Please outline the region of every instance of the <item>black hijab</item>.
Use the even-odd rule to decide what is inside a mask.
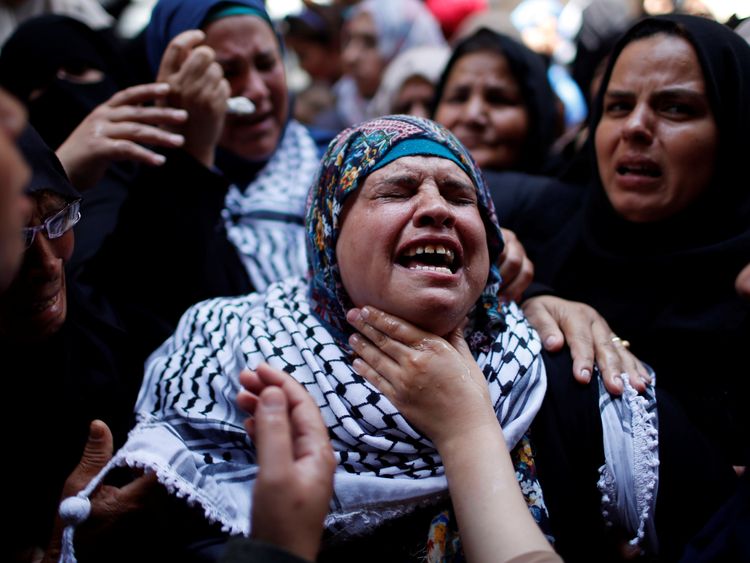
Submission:
[[[695,48],[703,73],[707,95],[719,132],[719,143],[715,173],[709,188],[684,211],[666,220],[645,224],[626,221],[612,208],[600,183],[598,170],[591,176],[596,179],[588,212],[589,238],[591,243],[625,254],[660,254],[685,251],[726,243],[736,237],[746,236],[750,223],[750,192],[746,178],[746,160],[750,152],[750,46],[728,28],[714,21],[695,16],[671,14],[642,20],[628,31],[615,46],[602,81],[602,86],[592,109],[591,131],[595,131],[602,116],[603,97],[615,63],[623,49],[634,40],[661,32],[674,34],[687,40]],[[591,159],[596,168],[596,156]],[[593,150],[593,141],[588,148]]]
[[[29,120],[49,146],[55,150],[92,110],[130,82],[128,73],[116,49],[114,42],[102,32],[93,30],[83,23],[73,18],[59,15],[44,15],[27,20],[18,27],[3,47],[0,57],[0,84],[20,99],[29,109]],[[98,82],[83,84],[59,78],[57,74],[61,67],[76,73],[85,69],[95,69],[104,72],[104,78]],[[41,91],[40,95],[32,97],[32,92]]]
[[[628,222],[610,204],[597,174],[585,207],[547,247],[536,262],[538,280],[555,288],[562,297],[589,303],[604,316],[618,335],[632,342],[632,351],[656,370],[657,388],[666,389],[678,398],[696,424],[708,434],[735,464],[747,464],[750,424],[745,403],[748,392],[747,346],[750,342],[750,306],[736,295],[734,281],[741,268],[750,262],[750,191],[745,168],[750,146],[750,46],[726,27],[707,19],[679,14],[645,19],[633,26],[616,45],[592,114],[592,132],[602,117],[602,100],[615,62],[627,44],[662,31],[684,38],[694,47],[703,72],[708,99],[717,125],[719,140],[715,173],[706,191],[684,210],[664,220],[647,223]]]
[[[556,137],[556,131],[559,120],[556,109],[556,97],[547,78],[547,69],[543,58],[512,38],[486,28],[481,28],[473,34],[465,38],[456,45],[436,87],[432,113],[433,117],[443,96],[448,77],[456,63],[466,55],[487,51],[499,54],[505,57],[518,84],[529,115],[529,129],[523,153],[523,159],[514,169],[521,172],[538,173],[543,169],[551,146]]]
[[[37,132],[32,126],[27,126],[17,140],[17,146],[31,167],[32,177],[25,189],[26,194],[31,194],[44,190],[51,191],[61,196],[64,200],[69,202],[81,198],[80,193],[72,186],[62,165],[54,152],[46,145]]]

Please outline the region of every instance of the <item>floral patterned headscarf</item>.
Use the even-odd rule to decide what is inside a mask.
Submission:
[[[490,262],[490,268],[486,285],[474,314],[474,328],[486,330],[503,323],[498,308],[498,293],[501,280],[497,262],[503,247],[502,238],[489,191],[480,170],[469,153],[450,131],[433,121],[406,115],[384,117],[368,121],[343,131],[331,142],[323,158],[308,198],[306,217],[307,244],[310,284],[310,296],[315,314],[324,322],[338,341],[345,344],[349,328],[344,313],[353,306],[342,282],[336,255],[336,246],[341,228],[340,215],[347,197],[361,187],[366,177],[386,159],[393,159],[392,150],[405,141],[424,140],[448,150],[445,154],[409,149],[400,153],[398,157],[417,155],[440,156],[455,161],[468,175],[476,188],[479,212],[485,224]]]

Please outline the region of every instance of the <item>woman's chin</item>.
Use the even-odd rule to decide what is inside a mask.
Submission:
[[[400,314],[395,312],[390,313],[407,321],[424,331],[433,334],[443,337],[447,336],[462,324],[467,313],[462,309],[459,311],[457,307],[445,303],[437,302],[419,303],[420,306]]]
[[[24,340],[29,341],[39,341],[47,339],[57,333],[62,327],[65,322],[67,314],[67,302],[65,292],[61,291],[52,298],[42,303],[37,304],[27,315],[26,322],[23,323],[24,329]]]

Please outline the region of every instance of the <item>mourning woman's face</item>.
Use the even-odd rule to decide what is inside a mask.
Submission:
[[[31,245],[24,253],[20,270],[8,290],[0,298],[0,334],[12,335],[14,339],[29,342],[44,340],[59,331],[65,321],[67,314],[66,280],[64,266],[72,255],[74,244],[74,236],[72,228],[58,238],[49,239],[44,231],[37,232]],[[33,210],[27,226],[36,226],[63,209],[69,203],[53,192],[41,191],[33,194]]]
[[[704,77],[695,51],[686,39],[670,35],[658,34],[631,42],[621,52],[615,64],[604,96],[602,117],[595,131],[595,146],[600,177],[606,193],[614,209],[627,220],[635,222],[649,222],[663,220],[683,210],[698,198],[710,185],[715,170],[719,140],[719,132],[707,97]]]
[[[400,158],[369,175],[360,189],[346,200],[342,218],[343,223],[335,249],[343,284],[354,305],[358,307],[370,305],[402,318],[442,337],[459,326],[484,289],[489,274],[489,255],[485,227],[478,208],[476,188],[465,172],[453,161],[437,157],[409,156]]]
[[[248,15],[225,17],[212,23],[206,29],[206,44],[215,50],[217,59],[231,88],[231,96],[244,96],[254,103],[256,111],[248,116],[229,115],[226,119],[220,145],[238,155],[249,159],[258,160],[269,158],[278,145],[288,117],[288,95],[282,58],[279,44],[273,31],[267,22],[258,17]]]
[[[513,169],[521,163],[530,125],[530,119],[519,84],[512,72],[505,56],[488,50],[466,54],[458,60],[451,69],[436,110],[435,119],[453,132],[469,151],[479,166],[484,169],[499,170]]]

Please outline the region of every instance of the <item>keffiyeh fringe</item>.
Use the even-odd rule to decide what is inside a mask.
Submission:
[[[600,396],[599,402],[604,440],[605,464],[599,468],[600,478],[597,485],[602,495],[602,513],[609,527],[617,526],[632,536],[629,543],[655,553],[659,550],[654,520],[654,514],[659,481],[658,422],[654,388],[651,384],[642,396],[629,383],[627,376],[622,376],[624,391],[622,397],[612,397],[605,389],[601,377],[598,379]]]
[[[246,415],[235,405],[239,370],[266,362],[293,375],[315,399],[327,426],[338,464],[327,527],[339,538],[366,533],[386,521],[443,498],[448,492],[442,462],[431,441],[414,429],[385,397],[352,370],[351,359],[310,310],[305,280],[289,280],[271,285],[265,294],[252,294],[241,298],[208,300],[191,308],[183,317],[175,334],[150,358],[137,406],[138,423],[117,455],[117,463],[151,470],[176,495],[201,506],[208,520],[219,523],[230,534],[249,534],[253,483],[258,471],[256,453],[242,426]],[[510,449],[527,430],[541,404],[547,386],[539,339],[514,303],[504,307],[508,328],[496,334],[493,344],[476,359],[486,375],[491,398]]]

